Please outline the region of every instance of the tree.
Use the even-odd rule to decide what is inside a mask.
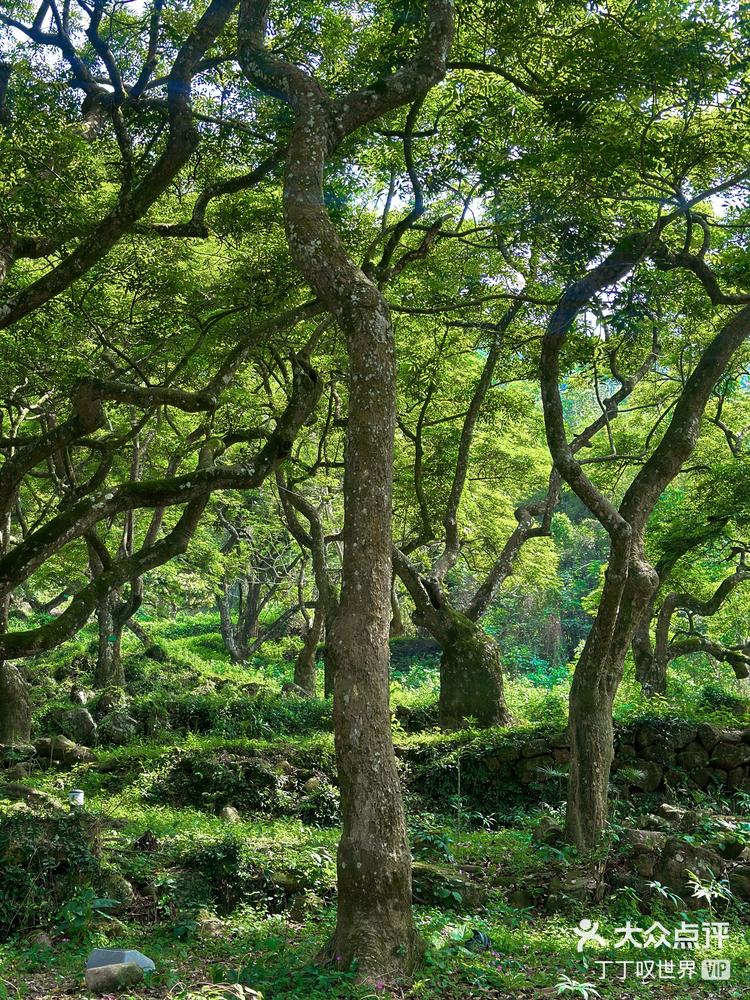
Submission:
[[[684,267],[702,280],[714,305],[745,301],[746,297],[716,292],[717,278],[704,257],[711,244],[706,240],[699,256],[691,255],[689,235],[686,250],[674,254],[663,241],[668,226],[690,215],[691,204],[660,217],[651,230],[628,237],[586,275],[569,286],[549,321],[543,347],[541,377],[547,438],[556,470],[606,528],[611,540],[610,556],[596,618],[576,667],[570,698],[571,762],[565,835],[582,850],[594,847],[604,833],[608,812],[608,782],[612,756],[612,705],[623,673],[625,657],[636,631],[659,584],[659,576],[645,554],[645,533],[649,518],[662,492],[678,475],[697,445],[703,413],[716,384],[750,331],[750,306],[732,315],[700,352],[692,371],[682,387],[668,425],[656,447],[644,461],[617,507],[597,489],[573,454],[566,433],[560,389],[560,356],[568,333],[577,316],[603,290],[623,280],[639,262],[655,256],[671,268]],[[699,204],[707,195],[699,194],[692,203]]]
[[[444,74],[453,32],[453,6],[446,0],[432,0],[427,9],[427,26],[417,51],[398,69],[377,82],[333,99],[312,75],[266,49],[268,3],[245,0],[240,7],[239,57],[242,68],[254,85],[287,103],[295,115],[284,178],[285,219],[290,250],[299,269],[344,332],[350,362],[345,484],[344,553],[341,601],[328,641],[335,665],[334,720],[343,827],[338,853],[338,920],[328,954],[347,967],[356,959],[361,977],[391,976],[412,970],[421,952],[411,912],[411,869],[404,814],[391,739],[388,700],[388,627],[390,619],[392,454],[395,419],[395,365],[393,335],[387,302],[377,287],[350,258],[325,209],[323,182],[326,160],[347,135],[396,108],[421,99]]]

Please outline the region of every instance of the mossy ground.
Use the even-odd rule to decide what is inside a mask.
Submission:
[[[331,932],[335,918],[335,853],[339,829],[262,809],[233,825],[216,815],[213,799],[203,808],[165,803],[155,791],[176,751],[197,756],[245,747],[276,763],[295,754],[325,775],[332,759],[329,705],[277,696],[290,668],[282,646],[247,670],[227,663],[210,629],[169,639],[179,624],[164,627],[160,639],[171,648],[167,666],[132,657],[129,671],[133,702],[160,706],[167,721],[150,737],[120,748],[97,748],[98,765],[44,771],[27,782],[60,798],[72,786],[86,790],[86,812],[98,821],[102,865],[126,878],[135,889],[135,901],[117,912],[99,915],[82,876],[72,903],[12,933],[0,946],[0,999],[85,997],[82,968],[92,946],[136,947],[154,959],[158,971],[128,998],[219,997],[217,984],[240,982],[270,998],[367,997],[390,995],[425,1000],[429,998],[578,996],[627,998],[747,997],[750,993],[750,930],[747,907],[737,900],[712,902],[713,912],[689,910],[687,921],[727,920],[731,934],[722,951],[701,949],[690,958],[730,958],[734,970],[728,985],[691,980],[639,981],[631,965],[628,980],[601,979],[596,960],[685,959],[661,952],[577,951],[574,930],[583,917],[599,922],[599,932],[611,942],[627,919],[646,927],[655,921],[674,928],[682,920],[681,906],[657,901],[645,915],[628,885],[598,904],[571,902],[553,913],[544,906],[542,889],[576,863],[571,853],[533,843],[532,832],[543,807],[533,793],[502,813],[484,811],[462,793],[456,763],[465,748],[564,724],[566,683],[547,689],[512,680],[507,687],[515,724],[511,730],[442,734],[432,729],[408,734],[395,724],[394,735],[403,757],[425,756],[437,777],[433,801],[412,789],[413,763],[403,768],[415,857],[461,871],[486,890],[486,905],[469,911],[449,895],[415,911],[427,948],[425,962],[408,989],[356,986],[351,971],[321,969],[313,960]],[[625,722],[647,712],[728,723],[742,707],[697,676],[683,684],[671,701],[644,703],[634,684],[625,683],[618,705],[618,717]],[[434,662],[414,662],[394,684],[394,704],[429,717],[435,702]],[[68,679],[55,685],[45,680],[36,693],[39,720],[67,692]],[[253,711],[231,708],[251,681],[267,687]],[[531,888],[530,906],[512,906],[503,887],[520,880]],[[487,933],[492,945],[480,954],[464,946],[474,930]],[[72,655],[69,649],[33,667],[45,675]],[[156,838],[151,851],[134,846],[147,830]],[[34,941],[41,928],[52,936],[51,949]],[[0,817],[27,807],[1,805]],[[194,677],[188,690],[183,680],[188,672]]]

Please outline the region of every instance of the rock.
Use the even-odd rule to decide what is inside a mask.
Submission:
[[[101,994],[109,994],[122,988],[132,986],[141,983],[144,978],[144,970],[137,964],[129,962],[125,963],[112,964],[89,968],[85,971],[85,979],[86,987],[93,992]]]
[[[61,719],[61,727],[65,735],[78,744],[89,747],[93,746],[96,741],[98,727],[88,710],[83,707],[77,707],[63,713]]]
[[[723,733],[719,727],[706,723],[701,723],[698,727],[698,738],[703,747],[710,752],[722,738]]]
[[[551,755],[539,756],[541,757],[524,758],[517,764],[517,771],[519,779],[522,784],[528,784],[532,782],[543,782],[547,780],[547,775],[545,775],[543,769],[553,766],[554,761]]]
[[[297,923],[302,923],[309,918],[310,914],[318,911],[322,909],[324,905],[324,901],[318,896],[313,893],[299,893],[292,897],[288,913],[290,918]]]
[[[655,854],[647,853],[642,853],[634,856],[632,860],[632,865],[633,871],[643,879],[652,879],[655,871],[658,858]]]
[[[487,893],[483,886],[457,875],[454,870],[416,860],[413,864],[413,898],[415,902],[432,905],[460,907],[462,909],[478,909],[484,906],[487,900]]]
[[[730,860],[735,860],[741,857],[745,849],[745,845],[744,841],[734,836],[730,835],[716,842],[716,848],[723,858]]]
[[[114,870],[105,870],[99,883],[100,893],[117,904],[106,911],[117,914],[123,913],[135,901],[135,894],[132,886],[128,880],[118,872]]]
[[[127,745],[134,740],[137,734],[138,726],[137,721],[123,711],[115,710],[106,715],[99,724],[99,737],[101,742],[117,746]]]
[[[553,758],[556,763],[565,764],[569,762],[571,757],[571,753],[570,750],[562,748],[555,748],[553,751]]]
[[[29,939],[30,945],[35,948],[47,950],[53,947],[53,942],[49,934],[43,931],[39,931],[31,935]]]
[[[709,754],[700,744],[694,743],[690,743],[676,758],[676,762],[678,766],[686,770],[691,770],[704,767],[709,763]]]
[[[750,867],[743,867],[733,870],[728,877],[731,892],[736,896],[745,900],[750,900]]]
[[[15,801],[26,801],[29,805],[59,810],[64,809],[63,804],[56,799],[46,793],[22,784],[8,783],[0,783],[0,798],[6,798]]]
[[[511,745],[494,747],[489,755],[484,758],[484,762],[488,769],[494,772],[502,770],[505,764],[518,760],[521,755],[521,751],[519,747]]]
[[[508,904],[517,909],[525,909],[534,906],[535,902],[535,898],[528,890],[522,889],[517,889],[508,896]]]
[[[690,871],[701,877],[720,877],[725,867],[723,859],[715,852],[706,848],[690,844],[678,838],[669,838],[660,857],[655,870],[656,879],[676,891],[687,900],[692,894],[693,890],[689,883]]]
[[[551,736],[548,741],[550,746],[555,749],[569,749],[570,745],[570,739],[567,729]]]
[[[534,830],[532,838],[536,843],[547,844],[553,844],[562,839],[563,833],[563,827],[552,816],[543,816]]]
[[[59,735],[54,737],[41,739],[34,744],[35,749],[41,761],[50,761],[70,766],[82,763],[89,763],[95,761],[95,755],[88,749],[77,745],[63,735]]]
[[[281,773],[288,775],[292,775],[296,774],[296,768],[287,760],[281,760],[277,766],[277,770]]]
[[[310,697],[309,693],[299,685],[290,682],[283,685],[282,688],[282,695],[285,697],[291,697],[308,698]]]
[[[522,748],[522,757],[526,758],[537,757],[549,754],[550,748],[548,741],[541,739],[536,739],[525,744]]]
[[[310,794],[317,792],[322,787],[322,783],[319,777],[313,776],[308,779],[302,786],[303,793]]]
[[[748,772],[747,767],[739,766],[732,769],[727,772],[726,783],[728,788],[733,789],[737,789],[744,788],[747,784]]]
[[[623,770],[628,784],[632,787],[638,788],[645,792],[651,792],[656,790],[662,782],[663,774],[663,770],[660,764],[655,761],[642,760],[631,766]]]
[[[100,718],[114,711],[122,708],[127,704],[128,698],[127,694],[122,688],[116,687],[108,687],[100,696],[96,704],[96,710]]]
[[[9,780],[13,782],[26,778],[33,772],[33,764],[30,762],[20,762],[9,768],[5,773],[5,777]]]
[[[568,903],[572,900],[580,902],[595,900],[600,896],[602,887],[596,878],[587,874],[572,874],[563,878],[551,880],[549,896],[547,902],[547,907],[553,910]]]
[[[239,811],[234,807],[230,805],[225,805],[219,812],[219,817],[227,822],[233,824],[241,822],[241,817]]]
[[[71,691],[70,698],[73,703],[78,705],[85,706],[91,700],[93,693],[86,689],[78,687],[74,685]]]
[[[691,772],[690,776],[692,780],[699,788],[704,789],[708,788],[712,781],[713,777],[713,772],[707,767],[699,767]]]
[[[210,915],[204,914],[198,914],[196,918],[196,933],[199,938],[204,939],[214,939],[222,937],[225,932],[224,923],[219,919]]]
[[[669,742],[672,747],[679,750],[687,747],[696,741],[698,731],[696,726],[688,723],[680,723],[672,728],[669,734]]]
[[[670,826],[685,832],[690,832],[696,829],[700,821],[699,815],[693,810],[689,810],[667,803],[661,803],[656,810],[656,814],[669,822]]]
[[[661,817],[651,813],[642,815],[638,820],[638,828],[642,830],[651,831],[659,831],[670,832],[670,824]]]
[[[636,733],[635,744],[638,749],[642,750],[650,746],[664,745],[664,732],[650,723],[646,723],[641,726]]]
[[[629,828],[623,831],[622,839],[622,843],[630,848],[634,852],[642,853],[645,852],[660,853],[664,848],[668,839],[668,835],[663,832],[655,830],[642,830]]]
[[[155,962],[139,951],[135,950],[95,949],[89,954],[86,964],[86,970],[113,965],[134,964],[144,971],[155,971]]]
[[[750,745],[738,742],[728,742],[724,739],[713,748],[711,755],[711,763],[716,766],[729,772],[750,762]]]

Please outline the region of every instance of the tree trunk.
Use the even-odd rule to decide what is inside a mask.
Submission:
[[[0,663],[0,745],[8,746],[30,744],[32,706],[27,685],[16,667],[8,662]]]
[[[444,650],[440,665],[440,683],[439,714],[441,726],[447,730],[464,727],[468,719],[474,719],[482,726],[507,725],[510,720],[504,697],[503,679],[498,646],[492,638],[478,625],[459,612],[445,606],[438,613],[445,626],[436,637]]]
[[[612,712],[614,699],[623,675],[626,656],[634,635],[658,586],[658,577],[652,566],[644,559],[641,539],[631,545],[630,537],[626,536],[613,543],[597,616],[575,669],[569,700],[569,734],[571,751],[566,820],[566,838],[581,851],[590,851],[599,845],[607,827],[609,778],[613,756],[613,729]]]
[[[413,919],[411,904],[411,859],[391,733],[389,699],[389,628],[391,613],[391,506],[393,439],[395,423],[395,351],[393,333],[387,306],[379,292],[363,276],[347,290],[351,295],[343,315],[349,355],[349,392],[347,454],[344,482],[344,552],[341,605],[332,626],[328,644],[335,670],[334,722],[343,825],[338,852],[338,916],[329,954],[345,968],[356,960],[361,977],[395,977],[413,972],[422,950]]]
[[[394,574],[391,590],[391,619],[389,632],[390,638],[396,638],[404,635],[406,631],[404,623],[396,587],[396,578]]]
[[[311,697],[316,697],[317,681],[317,674],[316,653],[322,632],[325,615],[322,605],[318,604],[316,606],[313,620],[306,632],[303,646],[299,653],[295,662],[294,677],[294,683],[300,687]]]
[[[220,629],[223,641],[232,663],[239,664],[246,662],[248,655],[247,647],[240,640],[232,618],[231,607],[228,587],[224,585],[221,594],[217,595],[216,599],[220,617]]]
[[[94,688],[101,689],[111,686],[123,687],[125,682],[124,673],[121,657],[122,624],[115,621],[114,606],[117,600],[116,595],[110,594],[101,601],[97,609],[98,631],[98,653],[94,679]]]

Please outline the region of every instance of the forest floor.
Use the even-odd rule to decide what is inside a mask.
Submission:
[[[63,801],[71,787],[85,791],[84,814],[0,801],[0,930],[0,999],[88,997],[82,978],[86,957],[93,947],[136,948],[154,960],[157,969],[142,986],[117,994],[124,998],[266,998],[370,997],[433,998],[629,998],[747,997],[750,993],[750,907],[715,879],[714,890],[687,902],[657,883],[644,898],[639,879],[626,877],[602,899],[576,891],[550,896],[550,885],[574,881],[580,870],[573,851],[533,839],[540,817],[558,818],[564,774],[551,768],[543,785],[488,790],[472,780],[468,750],[457,770],[450,749],[494,741],[492,731],[446,737],[429,727],[434,700],[434,663],[413,664],[394,688],[394,701],[405,709],[419,731],[407,733],[395,724],[415,860],[415,915],[427,947],[424,963],[407,991],[381,984],[357,987],[352,971],[323,969],[313,961],[334,927],[337,811],[329,704],[279,695],[288,661],[248,672],[228,665],[204,636],[167,667],[130,656],[127,710],[138,723],[150,713],[158,720],[150,737],[140,732],[125,746],[95,746],[93,762],[36,770],[22,782]],[[530,734],[560,725],[566,693],[509,684],[517,728]],[[39,664],[37,732],[48,735],[72,685],[61,656]],[[614,947],[628,921],[644,930],[658,923],[671,933],[683,922],[698,927],[701,939],[696,949]],[[577,951],[579,923],[590,919],[606,943]],[[747,803],[719,793],[710,807],[731,814]],[[730,980],[715,982],[703,977],[722,973],[715,960],[731,961]],[[717,923],[727,924],[725,941],[703,945]],[[629,804],[618,803],[614,831],[627,820]],[[267,690],[245,696],[246,685],[261,681]],[[620,705],[623,716],[643,710],[636,703]],[[684,697],[680,708],[689,716],[695,707]],[[713,706],[716,720],[728,706]]]

